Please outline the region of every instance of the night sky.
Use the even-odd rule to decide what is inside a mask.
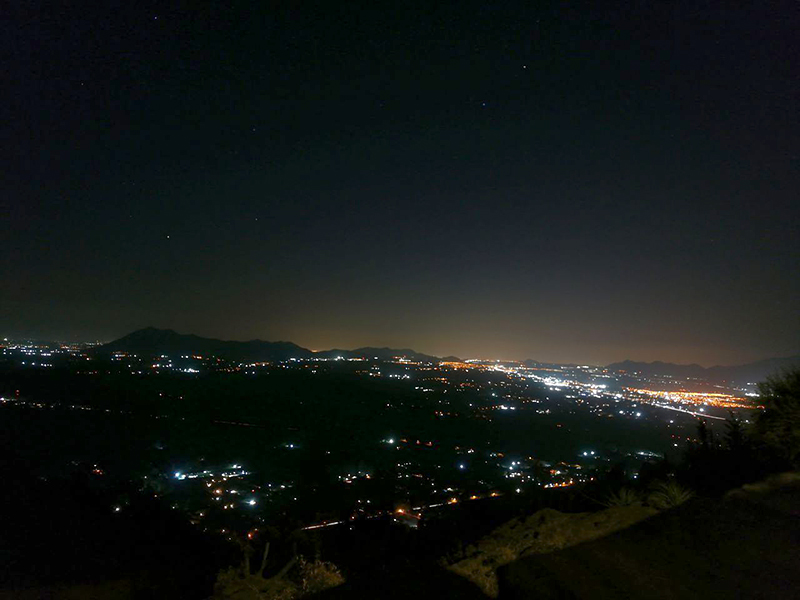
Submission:
[[[148,325],[228,339],[290,340],[313,349],[388,344],[440,355],[601,363],[625,358],[730,364],[800,352],[800,4],[761,2],[552,2],[410,3],[302,2],[13,2],[4,7],[0,28],[0,336],[109,340]]]

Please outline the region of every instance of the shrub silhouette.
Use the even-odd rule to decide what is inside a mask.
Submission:
[[[614,492],[608,495],[603,505],[607,507],[617,507],[637,505],[642,503],[643,499],[642,494],[639,492],[630,488],[624,487],[617,492]]]
[[[648,498],[648,504],[660,510],[664,510],[676,507],[692,498],[695,494],[690,490],[682,486],[672,479],[671,481],[657,483],[653,488],[652,492]]]
[[[796,468],[800,463],[800,368],[795,368],[769,378],[765,381],[758,384],[760,400],[764,407],[753,428],[752,435],[756,440],[775,452]]]
[[[339,569],[332,563],[319,560],[315,560],[310,562],[301,557],[298,562],[299,571],[300,585],[303,594],[313,594],[340,585],[345,581]]]

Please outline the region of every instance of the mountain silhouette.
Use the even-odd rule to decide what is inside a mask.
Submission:
[[[369,359],[390,360],[397,357],[401,357],[410,360],[422,362],[437,362],[441,359],[438,357],[417,352],[412,349],[395,349],[387,347],[363,347],[352,350],[335,349],[316,352],[314,355],[320,358],[360,358]]]
[[[398,357],[424,362],[439,362],[438,357],[417,352],[411,349],[394,349],[386,347],[364,347],[353,350],[345,350],[335,349],[316,352],[293,343],[284,341],[273,342],[260,340],[242,341],[228,341],[203,337],[192,334],[182,334],[170,329],[158,329],[151,326],[133,332],[109,343],[97,347],[94,352],[99,355],[107,355],[117,352],[125,352],[142,356],[151,356],[166,355],[172,357],[191,355],[213,356],[239,362],[273,362],[294,359],[320,358],[325,359],[346,358],[358,358],[388,360]]]
[[[713,382],[734,382],[738,384],[753,383],[763,381],[766,377],[783,369],[795,366],[800,366],[800,354],[788,357],[778,358],[772,358],[737,366],[715,366],[706,368],[696,364],[677,364],[658,361],[649,363],[627,360],[608,365],[607,369],[611,371],[624,371],[630,373],[640,373],[646,376],[667,376],[684,379],[689,378]]]

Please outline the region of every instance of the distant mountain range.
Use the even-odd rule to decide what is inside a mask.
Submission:
[[[445,359],[417,352],[411,349],[394,349],[386,347],[364,347],[351,350],[334,349],[316,352],[293,343],[281,341],[273,342],[259,340],[243,341],[226,341],[189,334],[181,334],[169,329],[160,329],[149,327],[133,332],[112,342],[97,347],[94,352],[100,355],[123,352],[146,356],[167,355],[173,357],[183,355],[193,355],[214,356],[240,362],[273,362],[291,359],[324,358],[375,358],[386,360],[400,356],[416,361],[425,362],[437,362],[441,360],[460,360],[455,357],[449,357]]]
[[[374,358],[382,360],[387,360],[397,357],[403,357],[413,360],[423,362],[438,362],[442,360],[461,360],[455,357],[448,357],[442,358],[417,352],[412,349],[397,349],[386,347],[362,347],[352,350],[348,350],[336,349],[314,352],[313,355],[318,358]]]
[[[800,354],[790,357],[766,359],[761,361],[735,366],[717,366],[706,368],[696,364],[684,365],[657,361],[649,363],[627,360],[608,365],[607,369],[614,371],[624,371],[630,373],[640,373],[646,376],[670,376],[676,378],[693,378],[713,382],[734,382],[742,384],[762,381],[769,375],[786,368],[793,367],[800,367]]]
[[[442,358],[417,352],[410,348],[364,347],[351,350],[335,349],[316,352],[293,343],[284,341],[272,342],[259,340],[243,341],[226,341],[189,334],[181,334],[169,329],[160,329],[149,327],[133,332],[112,342],[95,348],[93,352],[99,355],[106,355],[120,351],[146,356],[157,356],[162,354],[170,356],[191,355],[214,356],[237,362],[276,362],[293,358],[300,359],[316,358],[333,359],[340,357],[346,359],[357,358],[388,360],[398,356],[421,362],[460,361],[458,357],[450,356]],[[783,368],[800,365],[800,355],[790,357],[769,359],[738,366],[717,366],[706,368],[696,364],[685,365],[661,362],[639,362],[628,360],[607,365],[608,370],[642,374],[646,376],[669,376],[682,379],[693,378],[710,382],[728,382],[745,383],[762,381],[769,375]],[[543,366],[544,362],[524,361],[529,366]]]

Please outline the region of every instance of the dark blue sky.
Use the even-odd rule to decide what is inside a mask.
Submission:
[[[383,6],[379,3],[122,3],[78,8],[65,2],[31,2],[13,8],[0,27],[5,92],[0,111],[2,178],[0,335],[110,339],[147,324],[231,339],[287,339],[311,348],[397,345],[440,354],[604,363],[623,358],[729,363],[798,352],[800,336],[800,202],[800,44],[797,40],[800,12],[795,2],[663,3],[466,3]]]

